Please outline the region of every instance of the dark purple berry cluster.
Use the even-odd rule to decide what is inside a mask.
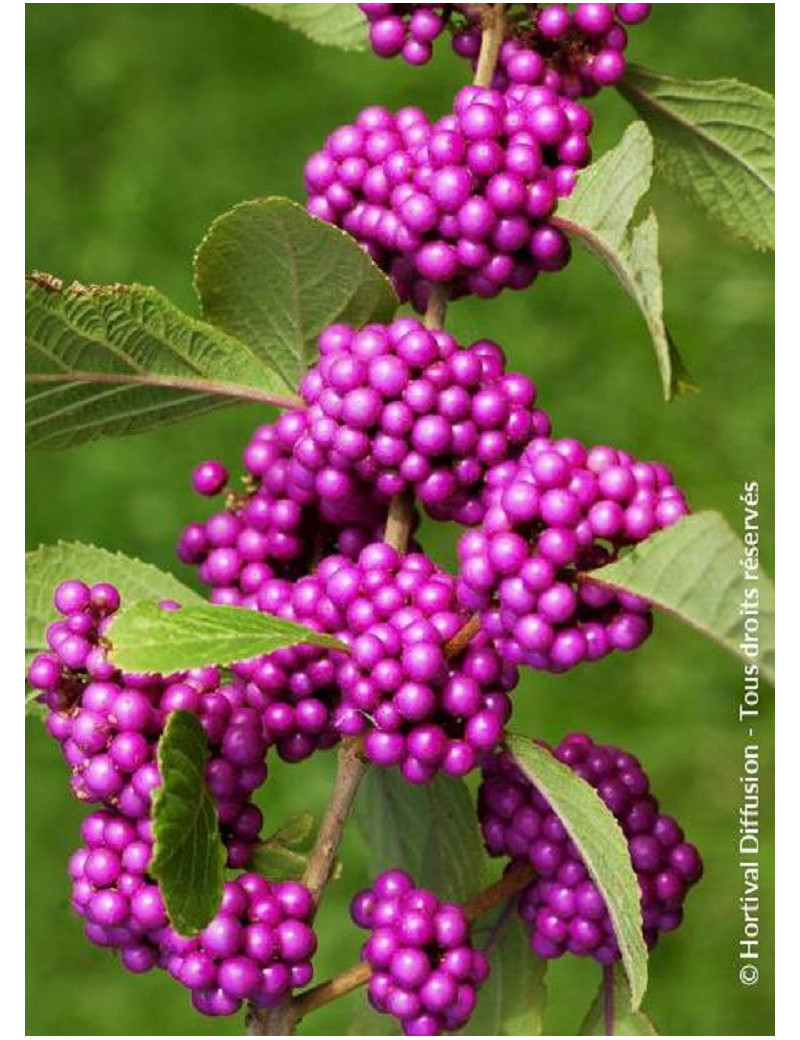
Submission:
[[[306,468],[294,460],[295,448],[308,429],[307,412],[292,410],[283,413],[274,424],[260,425],[244,451],[245,494],[229,496],[228,506],[201,522],[192,523],[183,531],[177,551],[181,561],[197,566],[201,581],[212,588],[211,599],[214,603],[251,607],[256,605],[260,589],[273,578],[295,578],[309,571],[316,557],[332,551],[355,556],[365,544],[380,536],[385,519],[386,503],[357,481],[350,481],[346,497],[336,493],[336,475],[323,474],[317,481],[309,480]],[[220,462],[206,461],[197,465],[192,478],[193,487],[200,495],[211,496],[221,493],[228,481],[228,472]]]
[[[295,460],[313,475],[318,489],[335,486],[343,501],[351,500],[365,483],[387,498],[408,491],[413,492],[435,519],[474,524],[482,518],[481,492],[488,469],[519,456],[530,439],[550,433],[549,416],[534,407],[537,389],[525,375],[507,372],[504,354],[497,344],[484,339],[462,349],[451,335],[441,330],[428,330],[415,319],[401,318],[389,326],[369,325],[359,331],[346,325],[330,325],[319,338],[320,361],[304,377],[300,390],[308,406],[307,430],[295,446]]]
[[[234,668],[252,698],[262,697],[265,728],[277,738],[278,751],[291,760],[304,757],[318,746],[329,746],[340,737],[364,736],[365,755],[378,766],[398,765],[408,781],[425,784],[440,770],[458,777],[473,769],[482,753],[497,746],[511,710],[508,693],[517,683],[517,674],[480,633],[453,656],[448,656],[448,643],[464,626],[470,617],[458,608],[454,580],[420,552],[402,555],[383,541],[366,547],[355,562],[339,555],[324,558],[313,575],[274,587],[274,601],[259,603],[262,608],[341,638],[349,647],[349,653],[300,647],[278,652]]]
[[[488,761],[479,794],[479,816],[487,849],[492,856],[506,856],[515,861],[529,861],[539,877],[522,893],[518,912],[531,930],[531,948],[540,957],[555,958],[568,952],[609,964],[619,959],[619,950],[605,902],[559,819],[542,796],[505,752]],[[582,733],[567,736],[552,753],[594,788],[621,825],[640,886],[644,937],[649,947],[654,946],[660,933],[674,930],[682,923],[684,898],[702,874],[702,861],[696,848],[684,840],[683,831],[672,817],[660,813],[657,799],[650,793],[647,776],[635,756],[609,746],[598,745]]]
[[[54,604],[64,618],[49,625],[46,637],[51,650],[34,658],[27,675],[32,685],[41,691],[49,710],[46,723],[49,732],[60,744],[71,773],[71,788],[83,802],[104,804],[132,820],[148,821],[153,793],[161,784],[156,758],[157,744],[170,711],[185,710],[196,713],[208,736],[211,752],[206,769],[207,784],[215,799],[230,867],[244,866],[263,824],[260,810],[248,799],[266,778],[265,754],[267,747],[259,714],[246,704],[241,691],[234,685],[221,686],[217,669],[201,669],[165,677],[121,672],[109,662],[101,640],[121,601],[115,587],[103,583],[90,587],[73,579],[58,586]]]
[[[434,41],[445,31],[454,5],[446,4],[428,4],[362,3],[357,5],[368,19],[371,46],[376,55],[383,58],[390,58],[400,55],[409,64],[418,66],[426,64],[432,58]]]
[[[625,452],[604,446],[587,448],[574,439],[535,438],[517,463],[499,465],[489,474],[485,496],[485,516],[480,527],[464,533],[459,544],[459,600],[466,609],[480,611],[482,626],[506,659],[553,672],[565,671],[585,661],[599,660],[614,650],[632,651],[648,637],[652,623],[650,605],[641,598],[609,589],[586,576],[596,568],[613,561],[621,548],[642,542],[655,532],[672,525],[688,513],[688,507],[669,470],[663,464],[639,462]]]
[[[372,932],[362,949],[362,960],[373,968],[368,991],[370,1003],[377,1011],[398,1018],[405,1035],[429,1036],[459,1029],[469,1020],[476,1003],[476,992],[490,974],[487,956],[472,947],[468,920],[462,908],[454,904],[442,903],[429,891],[415,887],[413,879],[401,870],[389,870],[379,876],[371,888],[356,894],[351,905],[351,914],[356,925]]]
[[[309,212],[348,231],[390,275],[401,298],[424,310],[432,285],[448,284],[452,299],[469,293],[490,299],[504,288],[524,289],[542,272],[558,271],[567,264],[571,252],[566,236],[550,220],[560,194],[571,192],[577,170],[589,161],[591,117],[586,108],[546,87],[517,84],[506,93],[473,86],[463,88],[456,97],[454,110],[432,126],[422,110],[407,107],[396,114],[374,107],[361,112],[354,125],[338,128],[306,165],[305,176]]]

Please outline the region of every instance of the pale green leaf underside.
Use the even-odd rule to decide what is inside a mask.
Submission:
[[[479,831],[473,801],[463,780],[438,775],[429,785],[410,785],[396,769],[371,769],[362,784],[356,805],[357,823],[364,839],[373,874],[392,867],[400,867],[409,871],[418,885],[429,888],[442,899],[462,902],[483,888],[486,858]]]
[[[130,286],[52,288],[57,282],[42,283],[41,275],[26,285],[26,429],[28,447],[47,449],[67,448],[101,436],[129,435],[243,400],[290,406],[298,401],[291,386],[266,357],[258,356],[244,344],[205,323],[185,315],[151,287]]]
[[[244,5],[288,26],[302,33],[318,44],[337,47],[344,50],[366,50],[368,41],[367,22],[356,4],[346,3],[317,4],[313,3],[267,3]]]
[[[148,871],[158,882],[171,924],[180,935],[191,936],[204,928],[215,915],[221,903],[226,853],[219,835],[216,807],[205,783],[205,765],[208,753],[206,735],[198,718],[192,712],[178,711],[170,715],[158,746],[158,762],[162,785],[154,795],[152,814],[155,839],[154,857]]]
[[[633,1007],[638,1008],[646,991],[648,971],[647,951],[642,934],[639,885],[631,863],[627,841],[617,821],[592,787],[554,757],[550,751],[521,736],[511,735],[508,739],[508,746],[516,762],[548,802],[561,821],[578,850],[593,880],[603,896],[612,922],[631,990]]]
[[[774,682],[775,652],[775,605],[773,584],[763,572],[752,570],[758,579],[745,580],[743,543],[719,513],[701,512],[682,519],[678,524],[652,536],[617,562],[593,572],[592,578],[614,587],[642,596],[701,631],[731,652],[747,661],[756,661],[765,677]],[[747,587],[758,589],[758,657],[744,653],[741,646],[745,639],[745,619],[740,612]]]
[[[647,123],[654,137],[656,170],[730,232],[760,248],[775,248],[775,104],[773,96],[755,87],[733,80],[693,81],[659,75],[644,68],[632,66],[618,89]]]
[[[90,585],[99,582],[109,582],[118,587],[124,607],[141,600],[168,599],[187,605],[204,603],[203,598],[169,574],[152,565],[124,555],[80,543],[60,543],[26,553],[26,645],[29,651],[45,649],[44,637],[47,626],[58,616],[53,603],[53,596],[56,586],[69,579],[79,579]]]
[[[318,335],[331,323],[344,322],[358,327],[370,322],[388,322],[399,304],[389,281],[349,235],[307,213],[301,206],[287,199],[278,197],[242,203],[216,219],[198,248],[194,262],[195,284],[207,321],[245,342],[256,355],[266,358],[293,387],[297,385],[316,356]]]
[[[489,978],[479,991],[477,1004],[468,1024],[458,1035],[499,1036],[540,1036],[543,1032],[547,991],[545,981],[547,962],[532,953],[528,934],[514,907],[505,906],[500,910],[491,924],[503,930],[502,934],[489,951],[491,971]],[[475,944],[482,948],[483,943],[479,941]]]
[[[109,629],[108,636],[112,644],[111,660],[125,671],[166,674],[191,668],[228,664],[252,659],[280,648],[301,644],[312,644],[333,649],[347,649],[339,640],[269,614],[238,607],[204,605],[187,607],[180,610],[164,610],[152,601],[138,603],[119,612]]]
[[[632,224],[637,205],[649,188],[653,167],[653,141],[645,125],[638,121],[627,128],[619,144],[581,174],[573,194],[561,202],[555,222],[586,249],[596,255],[612,273],[643,315],[656,354],[664,395],[667,400],[697,389],[677,351],[664,321],[663,285],[658,253],[658,224],[654,213],[650,212],[638,225]]]
[[[599,992],[580,1028],[579,1035],[650,1036],[659,1035],[648,1015],[643,1010],[633,1011],[631,1005],[630,991],[626,978],[618,966],[614,966],[610,975],[604,970],[604,979]]]

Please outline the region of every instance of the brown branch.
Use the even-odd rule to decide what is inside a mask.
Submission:
[[[402,554],[407,551],[414,519],[414,505],[413,496],[407,491],[394,496],[390,501],[383,540]]]
[[[361,738],[350,738],[341,743],[338,755],[337,772],[332,792],[312,850],[309,856],[303,882],[310,891],[317,906],[331,875],[344,828],[355,799],[358,788],[368,768],[368,764],[362,753]],[[250,1010],[247,1021],[247,1035],[269,1035],[288,1036],[293,1034],[298,1017],[297,1002],[289,998],[272,1010]]]
[[[294,999],[295,1023],[305,1016],[367,983],[372,975],[371,965],[359,963],[300,995]],[[462,906],[468,919],[472,921],[516,895],[536,877],[534,869],[526,862],[513,867],[498,881],[479,893]]]
[[[499,3],[495,4],[487,4],[482,20],[482,33],[481,46],[475,74],[473,81],[474,85],[482,87],[490,87],[494,76],[500,50],[504,39],[505,29],[505,12],[506,4]]]
[[[463,651],[480,630],[481,624],[479,614],[473,614],[460,630],[453,635],[443,646],[443,651],[446,658],[450,659],[455,657]]]

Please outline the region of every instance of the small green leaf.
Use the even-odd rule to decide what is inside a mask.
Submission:
[[[733,80],[693,81],[659,75],[646,68],[632,66],[618,89],[647,123],[654,137],[656,170],[730,232],[762,249],[775,248],[775,102],[772,96],[756,87]]]
[[[123,608],[113,621],[107,634],[112,644],[111,660],[125,671],[167,674],[192,668],[249,660],[280,648],[302,644],[311,644],[332,649],[347,650],[346,645],[333,637],[266,613],[238,607],[206,605],[188,607],[178,610],[163,610],[154,602],[140,602],[129,608]]]
[[[430,888],[442,899],[462,902],[483,888],[486,860],[472,797],[463,780],[439,775],[429,785],[410,785],[396,769],[371,769],[362,783],[356,806],[356,818],[367,848],[371,869],[376,873],[392,867],[400,867],[408,871],[419,885]]]
[[[775,650],[775,611],[774,588],[770,580],[758,567],[758,545],[745,547],[723,517],[716,512],[701,512],[684,518],[677,524],[653,535],[616,562],[592,572],[592,579],[645,598],[696,628],[745,661],[757,665],[767,679],[774,684]],[[754,630],[748,644],[746,626]]]
[[[275,832],[272,836],[273,839],[290,848],[309,848],[316,827],[316,821],[313,815],[307,812],[301,812],[288,817]]]
[[[359,326],[371,322],[388,322],[400,304],[388,280],[348,234],[308,214],[301,206],[285,198],[269,198],[240,204],[216,219],[198,248],[195,259],[195,283],[207,321],[247,343],[254,353],[280,372],[286,382],[296,387],[316,355],[316,341],[323,328],[337,321]]]
[[[663,288],[658,252],[658,224],[654,213],[650,212],[640,223],[634,226],[633,219],[638,202],[649,188],[653,166],[653,141],[645,125],[639,121],[628,127],[619,144],[581,174],[573,194],[560,203],[555,223],[590,252],[596,255],[615,276],[623,289],[639,308],[645,320],[655,351],[665,398],[669,400],[697,389],[678,353],[664,321]]]
[[[196,715],[187,711],[176,711],[169,716],[158,746],[158,763],[162,784],[154,794],[152,816],[155,839],[154,856],[148,872],[157,880],[173,928],[182,936],[192,936],[204,928],[216,914],[222,898],[226,852],[220,838],[215,804],[206,786],[204,774],[208,752],[206,735]]]
[[[41,690],[29,688],[26,689],[25,704],[25,716],[43,719],[47,714],[47,707],[38,699],[41,695]]]
[[[286,846],[268,839],[253,850],[250,857],[248,868],[274,881],[299,880],[304,876],[308,863],[308,855],[291,850]]]
[[[639,884],[631,863],[627,841],[617,821],[594,789],[567,766],[558,761],[550,751],[519,735],[511,735],[508,739],[508,746],[516,762],[556,813],[579,852],[591,877],[604,898],[613,926],[631,989],[633,1008],[638,1010],[647,987],[647,952],[642,933]]]
[[[268,3],[244,5],[288,26],[302,33],[316,43],[349,51],[366,50],[368,41],[367,22],[356,4],[344,3],[319,4],[315,3]]]
[[[479,990],[476,1008],[468,1024],[458,1035],[501,1036],[540,1036],[543,1032],[547,992],[545,980],[548,963],[531,952],[529,937],[512,904],[501,908],[495,916],[490,932],[490,944],[487,949],[491,970],[488,980]]]
[[[170,574],[140,560],[85,544],[60,542],[27,553],[25,558],[26,614],[26,657],[46,649],[44,638],[46,627],[58,616],[53,603],[53,594],[58,584],[70,579],[79,579],[89,584],[109,582],[118,588],[124,607],[144,599],[175,600],[185,605],[200,604],[206,602],[198,594],[180,582]]]
[[[99,437],[133,434],[243,400],[283,405],[297,404],[291,385],[270,362],[230,336],[183,313],[152,288],[137,286],[65,286],[51,275],[32,275],[26,287],[26,426],[28,447],[61,450]]]
[[[604,968],[601,988],[581,1027],[579,1035],[655,1036],[659,1035],[649,1017],[641,1010],[633,1011],[631,1004],[630,989],[624,974],[617,966],[613,968]]]

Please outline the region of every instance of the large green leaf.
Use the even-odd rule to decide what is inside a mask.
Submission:
[[[44,635],[47,627],[58,615],[53,603],[54,590],[61,582],[71,579],[79,579],[89,584],[109,582],[118,588],[124,606],[146,599],[176,600],[186,605],[205,603],[202,597],[169,574],[137,559],[84,544],[61,542],[27,553],[25,558],[26,630],[26,648],[30,654],[45,648]]]
[[[427,785],[410,785],[396,769],[371,769],[363,779],[356,804],[356,818],[365,842],[371,868],[375,873],[394,867],[406,868],[420,886],[428,887],[442,899],[462,902],[483,888],[486,859],[478,826],[474,803],[463,780],[440,775]]]
[[[333,637],[266,613],[238,607],[204,605],[185,607],[179,610],[164,610],[155,603],[142,601],[120,611],[111,624],[107,635],[112,645],[111,660],[125,671],[166,674],[191,668],[245,661],[284,647],[302,644],[312,644],[333,649],[346,649],[346,645]]]
[[[655,1036],[659,1035],[649,1017],[641,1010],[634,1011],[631,1006],[630,989],[624,974],[618,967],[604,969],[601,988],[581,1027],[579,1035]]]
[[[505,905],[496,914],[493,926],[499,934],[495,936],[490,933],[490,942],[487,950],[490,960],[491,972],[488,980],[479,991],[476,1008],[467,1026],[459,1035],[500,1036],[538,1036],[543,1034],[545,1005],[547,994],[545,980],[548,963],[531,952],[529,937],[513,906]]]
[[[242,400],[284,405],[297,403],[292,384],[282,376],[266,354],[259,354],[227,334],[182,313],[154,289],[140,286],[65,286],[52,276],[33,275],[26,286],[26,429],[29,448],[63,449],[99,437],[132,434]]]
[[[656,170],[731,233],[761,248],[775,248],[775,104],[773,96],[753,86],[733,80],[693,81],[659,75],[645,68],[632,66],[618,89],[647,122],[655,141]]]
[[[154,855],[148,871],[158,882],[171,924],[180,935],[191,936],[204,928],[217,912],[222,898],[226,852],[220,838],[215,804],[206,786],[204,774],[208,752],[206,734],[197,716],[188,711],[176,711],[170,715],[158,745],[158,762],[162,783],[154,795],[152,815],[155,840]]]
[[[684,518],[677,524],[648,538],[618,561],[592,573],[592,579],[643,597],[685,621],[749,663],[757,665],[765,677],[774,682],[775,650],[775,612],[774,589],[770,580],[758,567],[758,542],[745,546],[719,513],[701,512]],[[753,629],[748,643],[745,628]],[[752,532],[744,536],[750,541]]]
[[[637,205],[650,186],[653,167],[653,141],[645,125],[638,121],[627,128],[619,144],[581,174],[573,194],[560,203],[555,222],[573,238],[598,257],[615,276],[624,290],[640,309],[651,337],[661,377],[664,395],[667,400],[697,389],[679,355],[664,321],[663,286],[658,251],[658,223],[652,211],[638,225],[633,222]]]
[[[355,3],[319,3],[267,3],[244,5],[301,32],[315,42],[324,45],[334,46],[346,50],[366,50],[368,41],[367,22]]]
[[[508,739],[508,746],[516,762],[550,805],[559,818],[579,852],[594,882],[603,896],[612,922],[631,990],[632,1007],[638,1010],[647,987],[647,952],[642,933],[639,885],[631,863],[627,841],[618,823],[592,786],[576,775],[569,767],[558,761],[550,751],[519,735],[511,735]]]
[[[356,325],[390,321],[399,303],[388,280],[348,234],[308,214],[301,206],[285,198],[269,198],[240,204],[214,221],[195,256],[195,282],[206,318],[216,326],[246,342],[253,352],[270,360],[289,384],[295,387],[316,355],[316,341],[323,328],[337,321]]]

